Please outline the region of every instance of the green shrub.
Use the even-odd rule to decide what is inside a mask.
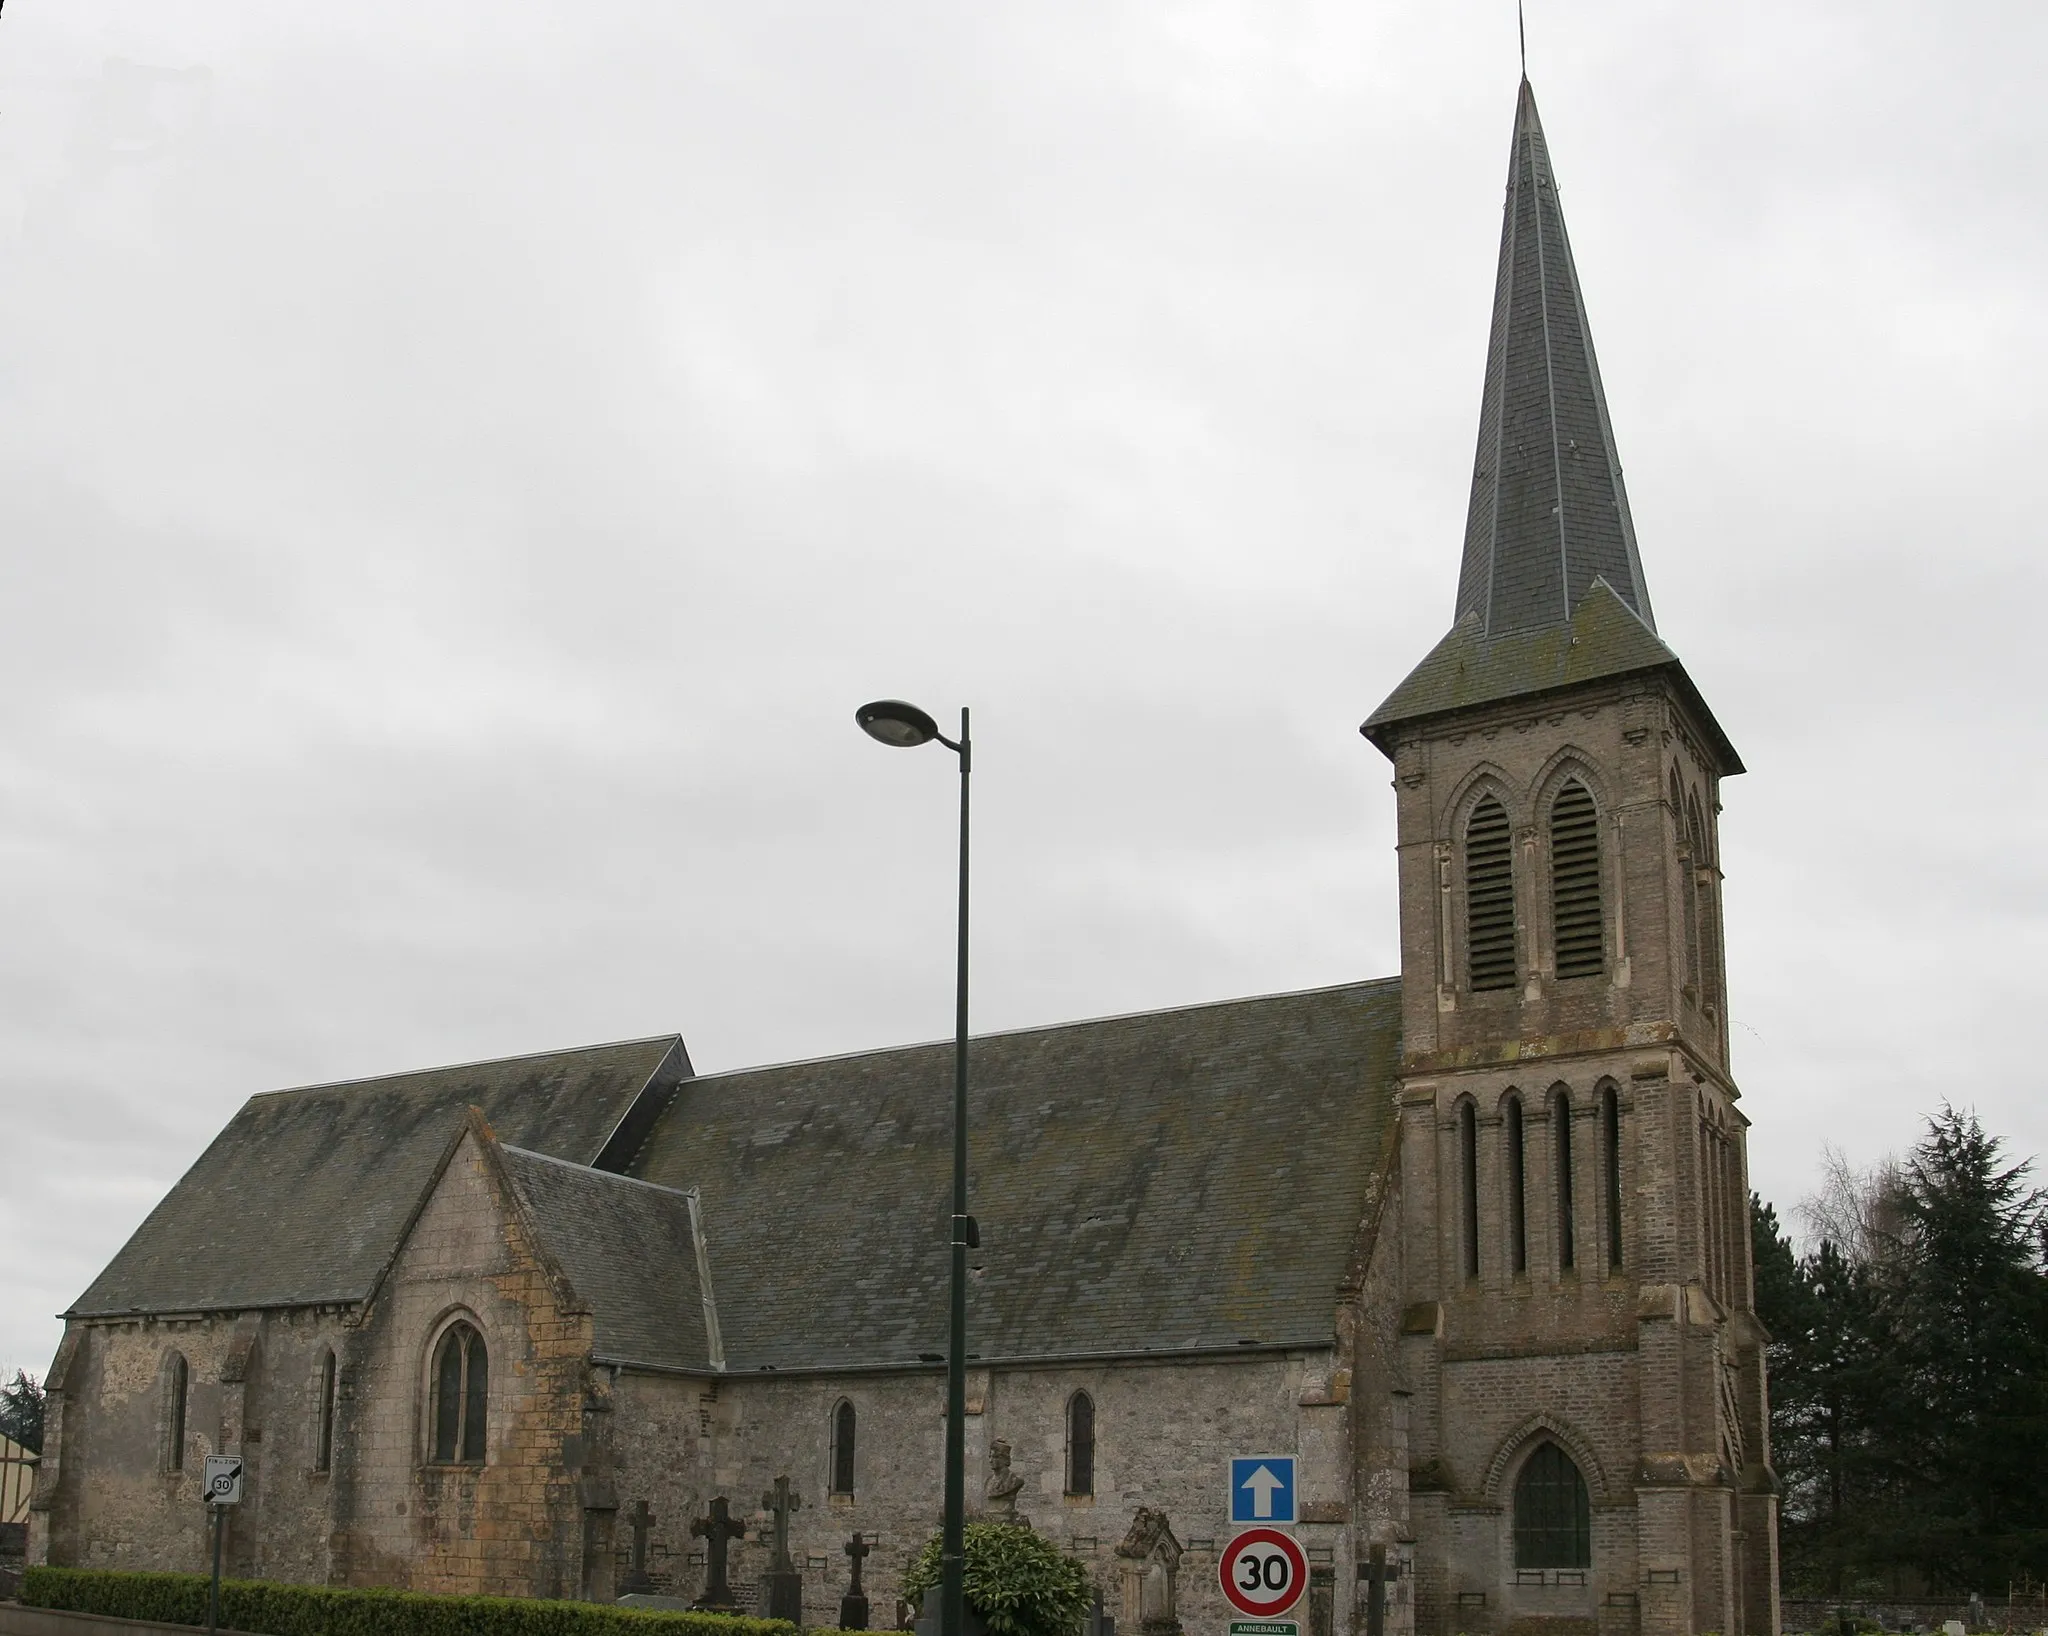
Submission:
[[[1079,1636],[1092,1602],[1092,1589],[1085,1569],[1048,1540],[1026,1528],[1007,1524],[969,1523],[965,1531],[964,1598],[994,1636]],[[930,1539],[904,1572],[903,1596],[915,1605],[940,1580],[940,1536]]]
[[[221,1626],[251,1636],[799,1636],[788,1622],[718,1614],[634,1609],[583,1602],[514,1598],[454,1596],[376,1589],[344,1589],[256,1581],[222,1580]],[[210,1580],[204,1575],[35,1567],[28,1569],[20,1599],[25,1605],[165,1623],[204,1626]]]

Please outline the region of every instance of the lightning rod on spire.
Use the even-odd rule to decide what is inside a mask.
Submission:
[[[1523,0],[1517,0],[1518,43],[1520,50],[1521,71],[1523,79],[1527,79],[1526,35]]]

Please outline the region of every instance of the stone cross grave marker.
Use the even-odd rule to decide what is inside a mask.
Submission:
[[[770,1568],[766,1580],[766,1615],[801,1625],[802,1578],[794,1565],[789,1548],[789,1527],[791,1515],[801,1508],[801,1497],[791,1489],[789,1478],[785,1475],[776,1477],[773,1489],[762,1497],[762,1507],[771,1515],[773,1530]]]
[[[706,1581],[703,1593],[694,1605],[704,1609],[734,1610],[737,1606],[728,1581],[728,1551],[730,1541],[745,1533],[745,1525],[731,1516],[727,1498],[721,1495],[710,1500],[708,1516],[691,1520],[690,1533],[706,1541]]]
[[[778,1476],[771,1492],[763,1496],[762,1506],[771,1516],[773,1526],[771,1572],[792,1572],[794,1566],[789,1550],[789,1524],[791,1515],[802,1507],[800,1496],[792,1491],[788,1476]]]
[[[621,1590],[621,1594],[648,1594],[655,1588],[647,1572],[648,1533],[651,1523],[656,1519],[644,1497],[637,1501],[629,1518],[632,1534],[630,1565]]]
[[[839,1626],[842,1630],[867,1630],[869,1622],[869,1604],[864,1592],[862,1577],[864,1559],[873,1552],[874,1547],[865,1541],[857,1530],[843,1549],[852,1564],[849,1592],[842,1598]]]
[[[1398,1562],[1390,1568],[1385,1544],[1375,1544],[1369,1547],[1368,1561],[1359,1567],[1359,1577],[1368,1584],[1367,1617],[1367,1636],[1382,1636],[1385,1629],[1389,1581],[1398,1574]]]

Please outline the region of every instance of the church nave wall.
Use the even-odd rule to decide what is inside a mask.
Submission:
[[[1186,1553],[1178,1575],[1180,1615],[1190,1629],[1220,1629],[1230,1616],[1216,1584],[1217,1549],[1232,1533],[1225,1500],[1228,1458],[1235,1453],[1296,1453],[1303,1461],[1304,1520],[1298,1533],[1337,1587],[1353,1580],[1349,1407],[1327,1400],[1331,1354],[1261,1354],[1246,1358],[970,1371],[967,1449],[970,1512],[986,1512],[991,1449],[1007,1442],[1016,1514],[1084,1560],[1114,1613],[1123,1594],[1117,1549],[1141,1506],[1163,1511]],[[877,1546],[863,1573],[877,1626],[893,1624],[902,1566],[940,1523],[945,1387],[940,1371],[820,1376],[695,1378],[620,1371],[613,1389],[619,1513],[615,1561],[624,1572],[631,1510],[643,1499],[656,1518],[649,1528],[649,1571],[667,1593],[695,1597],[703,1583],[702,1545],[687,1530],[719,1493],[749,1530],[731,1549],[730,1576],[743,1598],[767,1570],[770,1538],[762,1500],[778,1476],[788,1476],[803,1503],[791,1521],[791,1553],[805,1575],[805,1621],[831,1624],[848,1581],[847,1541],[856,1529]],[[1076,1392],[1087,1392],[1095,1417],[1092,1494],[1068,1495],[1068,1411]],[[856,1418],[853,1492],[832,1494],[835,1409],[851,1402]],[[1349,1596],[1337,1596],[1333,1630],[1350,1630]]]

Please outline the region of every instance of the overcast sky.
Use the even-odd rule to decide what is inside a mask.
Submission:
[[[69,1303],[247,1095],[279,1086],[677,1030],[703,1070],[944,1036],[951,1028],[952,758],[879,751],[849,717],[878,693],[976,709],[976,1026],[1027,1024],[1385,975],[1397,967],[1389,769],[1355,729],[1450,622],[1518,69],[1508,0],[555,0],[366,0],[321,8],[228,0],[12,0],[0,21],[0,1101],[0,1362],[45,1368]],[[1970,1103],[2023,1154],[2048,1150],[2032,1027],[2048,943],[2040,499],[2048,410],[2048,9],[2020,0],[1536,0],[1529,55],[1592,317],[1659,623],[1747,759],[1723,814],[1734,1041],[1758,1188],[1784,1205],[1811,1187],[1823,1140],[1863,1163],[1908,1144],[1944,1096]]]

